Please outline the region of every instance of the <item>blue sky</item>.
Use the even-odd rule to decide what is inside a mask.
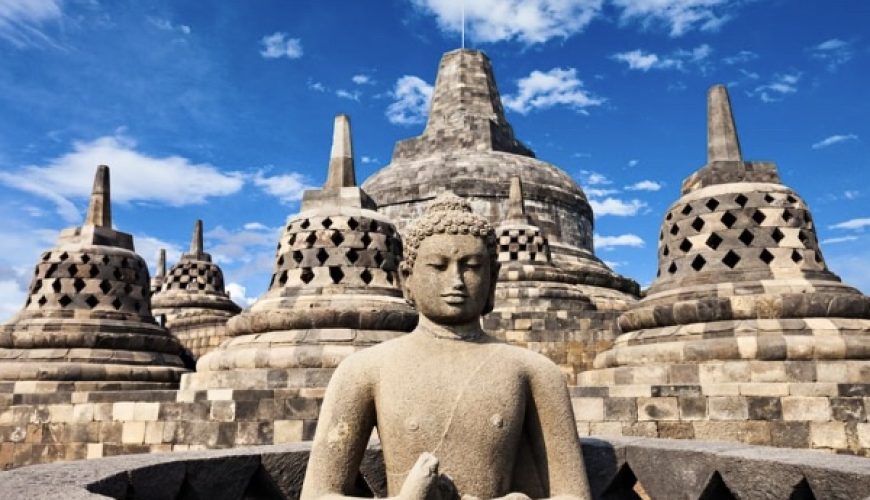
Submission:
[[[388,164],[395,141],[420,134],[440,54],[460,46],[461,0],[355,0],[220,2],[214,1],[0,0],[0,321],[20,309],[38,253],[53,245],[59,229],[80,224],[96,164],[111,165],[115,226],[135,236],[136,248],[154,266],[159,247],[169,249],[170,266],[187,246],[195,218],[205,219],[207,249],[221,263],[235,299],[247,304],[266,289],[278,233],[287,216],[298,211],[301,191],[324,182],[334,113],[351,115],[359,180]],[[596,252],[620,272],[648,286],[656,272],[656,236],[665,209],[677,199],[681,180],[705,163],[705,91],[714,82],[729,85],[745,159],[777,161],[783,180],[805,198],[813,210],[828,265],[848,282],[870,292],[870,189],[866,184],[870,155],[870,39],[870,3],[863,0],[466,0],[467,46],[488,52],[516,134],[542,158],[575,176],[595,208]]]

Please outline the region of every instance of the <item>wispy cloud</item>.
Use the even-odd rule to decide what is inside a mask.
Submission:
[[[286,58],[291,59],[297,59],[303,56],[303,50],[301,40],[297,38],[290,38],[288,34],[283,32],[277,32],[270,35],[265,36],[259,41],[263,48],[260,51],[261,56],[268,59]]]
[[[507,40],[516,40],[529,45],[545,42],[554,38],[567,38],[582,31],[601,10],[603,0],[476,0],[471,2],[460,0],[412,0],[413,4],[426,14],[433,14],[441,30],[453,36],[459,33],[462,27],[463,3],[467,35],[476,42],[489,43]]]
[[[374,84],[374,82],[369,75],[361,74],[353,75],[351,79],[353,83],[359,85]]]
[[[1,0],[0,5],[0,38],[20,49],[31,47],[42,47],[51,46],[59,49],[58,44],[43,31],[43,25],[49,22],[60,20],[63,14],[62,7],[62,0]]]
[[[586,186],[595,186],[610,185],[614,183],[605,175],[598,172],[593,171],[589,170],[581,170],[580,173],[581,185]]]
[[[304,191],[314,187],[309,185],[307,177],[300,173],[294,172],[272,176],[266,176],[262,170],[254,174],[253,179],[254,185],[260,188],[268,194],[277,197],[282,203],[289,204],[301,200]]]
[[[636,159],[632,159],[627,162],[628,167],[633,167],[637,166],[640,162],[640,161]]]
[[[247,288],[239,283],[232,282],[227,284],[225,288],[233,301],[241,307],[245,308],[253,304],[257,299],[257,297],[247,297]]]
[[[15,174],[0,171],[0,183],[28,192],[53,202],[62,218],[68,222],[79,222],[80,213],[71,199],[87,197],[91,190],[93,177],[97,164],[108,164],[111,169],[113,202],[149,201],[175,206],[204,203],[210,197],[231,195],[239,191],[244,183],[243,174],[236,172],[225,172],[210,164],[194,162],[179,156],[156,157],[139,151],[134,140],[121,134],[105,136],[90,142],[75,142],[72,151],[51,160],[45,165],[30,165],[15,170]]]
[[[603,200],[593,199],[588,200],[596,217],[609,215],[618,216],[633,216],[638,214],[640,210],[646,207],[646,203],[638,199],[624,200],[612,197],[608,197]]]
[[[376,164],[380,161],[376,158],[364,155],[361,158],[361,162],[364,164]]]
[[[557,106],[564,106],[582,113],[589,107],[598,106],[604,103],[604,99],[593,95],[584,89],[582,81],[578,79],[576,69],[572,68],[554,68],[546,72],[535,70],[528,76],[517,81],[518,88],[517,93],[503,97],[504,106],[521,114],[526,114],[531,111],[545,109]]]
[[[858,240],[859,238],[858,236],[850,235],[849,236],[835,237],[825,239],[821,241],[821,244],[826,245],[842,243]]]
[[[423,123],[427,115],[434,87],[418,77],[411,75],[406,75],[399,78],[394,86],[391,96],[395,100],[386,108],[386,116],[390,123],[401,125],[410,125]]]
[[[836,144],[845,142],[850,141],[854,141],[858,140],[858,135],[849,133],[851,134],[833,135],[828,137],[824,139],[813,144],[811,148],[816,150],[828,147]]]
[[[733,55],[722,58],[722,63],[729,65],[733,65],[740,64],[755,60],[759,58],[758,54],[752,51],[746,50],[742,50],[737,53]]]
[[[359,102],[360,101],[361,93],[358,91],[349,91],[342,89],[336,90],[336,96],[343,99],[351,100]]]
[[[808,49],[811,57],[818,60],[825,62],[829,71],[834,71],[840,66],[850,61],[854,56],[854,50],[851,42],[846,41],[837,38],[833,38],[820,43]]]
[[[705,31],[716,31],[725,23],[733,18],[738,4],[727,0],[611,0],[614,5],[622,9],[620,19],[623,23],[636,22],[646,29],[662,26],[668,29],[671,37],[677,37],[694,30]]]
[[[690,65],[694,65],[706,71],[704,63],[712,53],[712,49],[707,43],[690,50],[680,49],[669,54],[660,56],[640,49],[615,54],[610,57],[617,61],[627,63],[628,69],[646,72],[652,69],[666,70],[664,69],[686,70]]]
[[[777,74],[769,83],[758,86],[753,90],[747,93],[751,96],[756,96],[763,102],[767,103],[780,101],[784,96],[796,93],[798,89],[797,85],[801,78],[802,73],[790,73],[788,74]]]
[[[862,230],[867,227],[870,227],[870,218],[855,218],[829,226],[829,228],[834,229],[859,230]]]
[[[183,24],[173,24],[170,20],[159,17],[149,16],[147,19],[148,23],[160,30],[174,32],[178,32],[188,36],[191,32],[191,28],[187,25]]]
[[[308,88],[317,92],[326,92],[327,90],[326,86],[323,83],[316,81],[309,80],[307,84]]]
[[[597,250],[611,249],[617,247],[630,247],[639,248],[644,247],[645,243],[641,237],[631,233],[613,236],[605,236],[596,234],[593,239],[595,248]]]
[[[630,185],[625,187],[626,190],[631,191],[649,191],[653,192],[658,191],[663,187],[662,184],[656,181],[648,180],[643,180]]]

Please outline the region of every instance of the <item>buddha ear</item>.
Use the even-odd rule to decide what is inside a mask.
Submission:
[[[410,304],[412,307],[416,307],[413,297],[408,286],[408,282],[412,274],[412,269],[405,260],[402,260],[399,265],[399,270],[400,286],[402,290],[403,296]]]
[[[500,267],[500,263],[494,258],[491,265],[491,278],[487,300],[481,313],[481,315],[485,315],[491,312],[494,308],[496,287],[497,285]]]

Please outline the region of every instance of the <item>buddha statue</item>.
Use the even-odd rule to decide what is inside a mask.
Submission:
[[[448,192],[436,199],[405,233],[405,258],[400,267],[405,296],[420,313],[419,325],[410,333],[350,355],[338,366],[328,386],[313,443],[301,499],[338,498],[353,495],[361,460],[375,426],[383,449],[389,496],[405,499],[443,498],[591,498],[568,392],[560,369],[543,355],[501,342],[482,330],[480,317],[492,310],[498,267],[495,231],[485,218],[472,213],[470,203]]]

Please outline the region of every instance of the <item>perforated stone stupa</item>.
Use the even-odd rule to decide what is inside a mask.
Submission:
[[[172,267],[162,280],[159,292],[152,297],[152,305],[155,316],[164,316],[164,326],[181,341],[183,345],[193,356],[197,358],[217,347],[226,337],[226,324],[229,319],[240,312],[241,308],[230,298],[225,289],[222,270],[203,249],[203,225],[201,220],[197,220],[194,227],[189,252],[182,255],[178,263]]]
[[[36,266],[25,307],[0,332],[0,381],[15,381],[15,392],[59,388],[89,390],[112,389],[173,388],[186,370],[179,355],[181,348],[177,340],[155,322],[150,309],[149,272],[143,259],[135,253],[132,235],[112,229],[108,166],[100,166],[97,171],[86,218],[82,226],[62,230],[56,247],[43,253]]]
[[[333,370],[341,360],[354,351],[395,337],[414,328],[418,314],[403,300],[397,267],[403,253],[399,234],[390,219],[379,213],[370,197],[356,185],[349,120],[341,114],[336,119],[327,181],[322,189],[305,191],[300,213],[289,218],[278,245],[275,264],[268,291],[249,308],[228,322],[228,335],[233,338],[199,360],[196,373],[185,378],[181,386],[194,389],[218,387],[246,388],[325,387]]]
[[[613,348],[597,357],[594,370],[579,375],[583,385],[606,386],[605,420],[609,404],[613,415],[618,414],[616,396],[638,396],[634,418],[623,400],[622,416],[611,420],[645,420],[658,426],[659,435],[720,439],[728,436],[752,443],[785,446],[859,450],[868,448],[870,433],[862,398],[870,395],[870,299],[844,283],[826,267],[809,209],[799,195],[781,183],[774,163],[743,161],[726,88],[715,85],[708,95],[708,164],[684,180],[681,198],[668,209],[663,221],[659,245],[658,276],[643,299],[618,319],[622,331]]]

